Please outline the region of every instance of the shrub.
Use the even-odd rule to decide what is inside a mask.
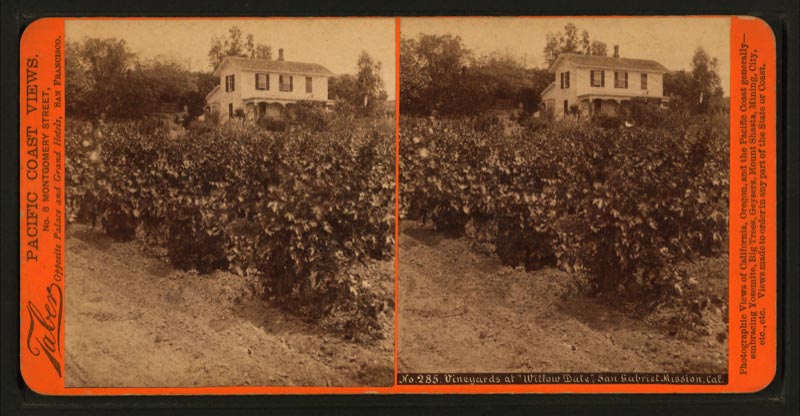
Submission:
[[[376,133],[362,137],[346,129],[322,133],[296,129],[289,136],[239,124],[193,129],[178,140],[169,140],[162,134],[141,135],[136,124],[109,125],[103,140],[83,146],[84,133],[68,129],[67,142],[68,217],[73,221],[98,219],[108,234],[127,239],[138,237],[148,245],[166,250],[169,261],[177,267],[206,273],[219,268],[228,268],[237,273],[256,273],[264,284],[268,297],[281,304],[315,318],[323,316],[339,302],[355,302],[357,311],[375,311],[372,315],[352,315],[350,326],[373,334],[380,310],[374,306],[376,298],[360,288],[361,280],[343,275],[342,270],[353,261],[366,258],[383,258],[391,253],[394,202],[393,136]]]
[[[319,132],[327,129],[329,119],[324,108],[317,104],[310,102],[305,102],[301,101],[294,105],[292,113],[292,122],[293,124],[312,131]]]
[[[436,228],[462,230],[468,227],[496,247],[497,254],[505,263],[533,268],[551,264],[583,274],[591,291],[634,295],[662,290],[672,284],[667,266],[702,255],[711,254],[724,247],[727,228],[728,178],[728,134],[726,121],[691,120],[667,118],[659,127],[603,128],[595,121],[565,120],[507,137],[495,131],[484,132],[456,120],[432,122],[420,119],[404,119],[401,128],[401,214],[413,219],[432,220]]]
[[[664,124],[669,113],[667,110],[661,107],[660,103],[650,101],[636,100],[632,100],[623,103],[621,107],[622,118],[630,121],[637,126],[649,128],[659,128]]]
[[[268,131],[277,132],[283,132],[287,131],[289,127],[289,123],[284,120],[270,117],[265,117],[258,120],[257,125],[262,128]]]
[[[619,116],[615,115],[609,115],[600,113],[602,114],[597,114],[592,117],[592,121],[598,126],[604,129],[614,129],[618,128],[622,125],[623,121]]]

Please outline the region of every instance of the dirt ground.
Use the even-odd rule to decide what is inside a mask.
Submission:
[[[707,336],[686,337],[672,336],[664,326],[620,312],[610,304],[571,291],[570,281],[575,277],[554,268],[530,272],[504,266],[494,257],[476,252],[464,238],[450,238],[413,222],[407,222],[401,227],[399,297],[399,372],[660,372],[725,373],[727,366],[727,335],[724,311],[715,308],[706,311],[712,330]],[[713,259],[701,267],[713,271],[703,278],[714,280],[709,283],[726,298],[727,284],[727,258]]]
[[[66,387],[286,386],[385,386],[393,383],[393,340],[391,336],[372,345],[351,342],[307,323],[298,317],[266,304],[254,296],[250,285],[241,276],[221,271],[208,275],[179,271],[155,257],[146,255],[134,242],[117,242],[88,226],[72,225],[68,229],[66,265]],[[373,264],[375,271],[388,279],[393,279],[393,261],[387,260]]]

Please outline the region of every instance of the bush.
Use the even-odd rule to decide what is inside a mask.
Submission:
[[[616,129],[622,126],[623,122],[622,118],[616,115],[597,114],[592,117],[592,121],[598,126],[604,129]]]
[[[292,124],[316,132],[322,131],[327,129],[329,119],[323,107],[315,103],[302,101],[295,104],[291,113]]]
[[[649,128],[658,128],[664,125],[670,112],[661,107],[660,103],[650,101],[638,100],[632,100],[623,103],[621,107],[622,117],[627,120],[631,121],[634,125]]]
[[[269,297],[287,307],[318,319],[341,302],[356,302],[355,310],[380,312],[368,290],[362,290],[360,280],[340,273],[351,262],[366,258],[385,258],[393,248],[394,141],[392,135],[375,133],[363,138],[346,129],[321,133],[304,130],[293,131],[291,139],[282,133],[266,132],[254,126],[234,125],[194,128],[179,140],[168,140],[163,134],[141,135],[136,124],[109,125],[104,138],[85,145],[86,133],[68,126],[67,145],[68,219],[99,221],[107,233],[124,239],[139,238],[150,246],[166,250],[169,260],[177,267],[206,273],[219,268],[259,275]],[[378,315],[354,315],[350,325],[373,335]]]
[[[282,119],[273,118],[269,117],[265,117],[258,120],[257,125],[262,128],[268,131],[277,132],[283,132],[287,131],[289,127],[289,123]]]
[[[633,295],[661,291],[673,283],[666,267],[697,256],[711,254],[724,248],[727,225],[728,183],[728,124],[722,121],[664,119],[666,123],[656,128],[605,128],[596,126],[603,123],[566,120],[506,137],[495,131],[484,132],[456,120],[432,123],[421,119],[404,119],[401,128],[401,214],[413,219],[432,220],[436,229],[474,229],[481,238],[493,244],[500,259],[509,264],[534,268],[552,264],[583,274],[590,291]]]

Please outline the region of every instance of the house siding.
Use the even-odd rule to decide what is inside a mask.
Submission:
[[[251,71],[240,71],[244,79],[241,92],[243,98],[257,98],[283,100],[297,100],[328,101],[328,78],[323,76],[256,71]],[[269,74],[269,90],[260,90],[256,89],[255,78],[257,73],[265,73]],[[280,91],[279,86],[279,75],[289,76],[293,76],[293,91],[289,92]],[[312,76],[312,93],[306,93],[306,76]],[[237,90],[239,87],[239,83],[237,79]]]
[[[552,68],[554,84],[542,97],[543,102],[548,110],[553,112],[556,117],[561,117],[565,114],[564,109],[564,103],[566,99],[568,108],[578,107],[583,111],[589,110],[581,105],[581,100],[585,100],[584,95],[595,95],[606,100],[624,100],[637,97],[645,98],[650,97],[663,99],[663,73],[655,71],[648,71],[577,66],[565,61],[558,64]],[[628,83],[627,88],[615,88],[614,72],[628,73]],[[592,87],[591,82],[591,74],[593,70],[603,71],[604,82],[602,86]],[[561,88],[561,76],[562,72],[570,72],[570,79],[569,88]],[[642,90],[641,77],[643,73],[647,73],[647,88]],[[618,103],[609,102],[604,107],[613,111],[612,107],[616,108]]]
[[[328,102],[328,76],[286,72],[262,71],[238,68],[233,64],[225,63],[219,70],[219,90],[208,98],[207,102],[213,112],[218,110],[221,120],[229,120],[229,105],[233,105],[234,112],[240,108],[247,114],[249,110],[245,100],[253,99],[277,102],[284,105],[300,101],[311,101]],[[260,90],[256,88],[256,73],[269,73],[269,90]],[[292,91],[279,91],[279,75],[294,77]],[[234,74],[234,91],[225,91],[226,83],[225,78]],[[312,77],[312,92],[306,92],[306,76]]]
[[[659,97],[663,96],[663,74],[655,72],[645,72],[639,71],[606,69],[596,68],[574,68],[572,71],[578,73],[574,76],[576,79],[576,97],[585,94],[600,94],[615,95],[629,97]],[[628,88],[614,88],[614,72],[628,72]],[[605,82],[603,87],[595,87],[591,86],[591,70],[600,70],[604,71]],[[648,78],[646,90],[641,89],[641,73],[646,73]]]

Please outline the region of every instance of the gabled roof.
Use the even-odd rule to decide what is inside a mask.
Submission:
[[[217,92],[220,88],[220,87],[221,86],[217,85],[205,96],[206,101],[208,101],[211,96]]]
[[[598,56],[569,53],[565,53],[558,56],[548,70],[552,72],[554,68],[563,63],[566,64],[570,63],[576,66],[619,69],[625,69],[638,71],[661,72],[670,72],[666,67],[654,60],[623,58],[618,58],[606,56]]]
[[[225,58],[215,70],[213,75],[218,76],[220,69],[227,65],[232,65],[238,68],[255,71],[265,71],[304,74],[309,75],[334,76],[334,73],[321,65],[313,63],[296,62],[273,60],[257,59],[230,56]]]

